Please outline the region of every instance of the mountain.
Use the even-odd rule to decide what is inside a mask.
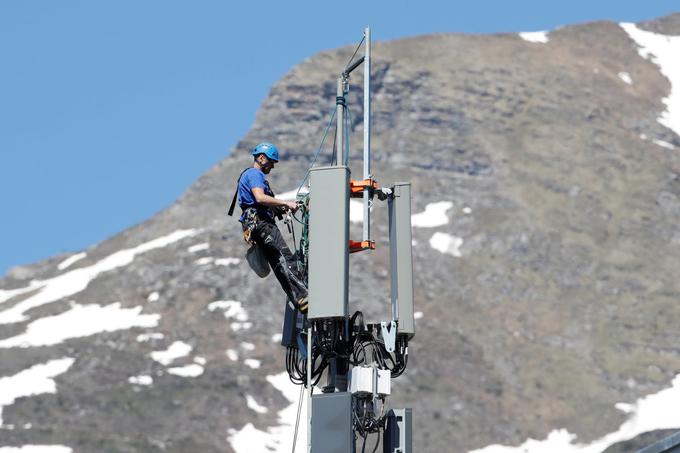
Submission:
[[[407,372],[393,383],[392,407],[413,406],[415,452],[630,451],[680,427],[672,409],[680,400],[680,336],[674,322],[680,314],[680,73],[680,13],[636,25],[599,22],[568,26],[546,33],[482,35],[438,34],[373,44],[373,171],[381,185],[406,180],[413,183],[415,295],[419,317]],[[196,181],[177,202],[154,217],[74,256],[65,255],[8,271],[0,286],[0,445],[50,445],[53,452],[230,452],[289,451],[299,390],[286,383],[283,349],[277,343],[283,312],[283,296],[273,278],[258,279],[243,260],[245,249],[238,223],[225,215],[238,173],[252,161],[248,150],[263,139],[282,145],[283,159],[270,176],[272,187],[280,193],[297,188],[312,160],[335,102],[335,79],[354,49],[347,47],[317,54],[296,66],[272,88],[249,131],[227,157]],[[389,306],[386,206],[376,201],[373,228],[378,250],[351,256],[351,304],[370,320],[388,320]],[[350,166],[360,173],[362,106],[361,79],[355,76],[349,98],[352,115]],[[327,165],[331,157],[327,146],[318,161]]]

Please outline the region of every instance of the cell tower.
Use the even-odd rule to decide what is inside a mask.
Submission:
[[[371,41],[370,28],[365,28],[363,40],[364,56],[353,61],[356,51],[338,79],[335,116],[337,160],[336,165],[311,168],[309,172],[309,192],[297,196],[302,205],[300,221],[293,222],[293,237],[300,238],[296,251],[302,273],[307,279],[309,294],[309,312],[304,316],[288,303],[284,320],[282,345],[286,347],[287,370],[293,382],[306,386],[308,394],[308,433],[307,448],[309,453],[355,453],[358,439],[364,451],[367,437],[372,434],[382,435],[383,453],[412,453],[412,413],[410,408],[388,410],[386,400],[391,393],[391,380],[402,374],[407,366],[408,343],[415,333],[411,236],[411,187],[409,182],[395,183],[388,187],[380,187],[371,173],[370,122],[370,103]],[[350,254],[375,249],[375,241],[371,239],[371,205],[376,198],[388,204],[392,320],[364,324],[362,312],[350,313],[348,300]],[[350,74],[364,64],[363,173],[361,180],[353,180],[348,166],[347,121],[347,102]],[[361,240],[351,240],[349,236],[349,198],[363,198],[363,234]],[[319,394],[313,394],[313,389],[325,374],[326,382]]]

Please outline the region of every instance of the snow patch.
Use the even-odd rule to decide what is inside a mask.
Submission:
[[[537,31],[533,32],[522,32],[518,33],[519,37],[525,40],[534,43],[546,43],[549,41],[548,32],[546,31]]]
[[[247,406],[251,409],[257,413],[262,414],[266,413],[268,412],[268,408],[260,405],[257,402],[251,395],[247,394],[246,395]]]
[[[651,141],[654,141],[652,142],[659,146],[669,149],[675,149],[674,145],[668,142],[656,139],[655,139]]]
[[[232,300],[222,300],[213,302],[208,305],[208,310],[212,312],[216,310],[223,310],[224,318],[230,319],[234,319],[237,321],[244,322],[248,320],[249,318],[247,313],[243,307],[243,305],[240,301]]]
[[[225,351],[225,353],[230,360],[234,361],[238,361],[239,357],[239,355],[237,351],[232,349],[229,349]]]
[[[414,319],[422,319],[424,316],[423,312],[418,311],[414,313]]]
[[[30,282],[29,286],[21,288],[14,289],[8,290],[4,290],[0,289],[0,303],[2,303],[17,296],[30,292],[41,287],[41,285],[35,280]]]
[[[245,365],[253,369],[259,369],[261,365],[261,361],[256,359],[245,359],[244,362]]]
[[[141,315],[142,307],[122,308],[120,303],[114,303],[107,306],[100,306],[95,304],[87,305],[72,304],[71,309],[58,315],[41,318],[30,323],[24,333],[0,341],[0,348],[8,348],[19,347],[23,348],[55,345],[70,339],[84,337],[105,332],[110,332],[137,327],[156,327],[161,316],[157,314]]]
[[[195,356],[197,357],[194,357],[193,362],[203,366],[204,365],[208,362],[207,361],[204,357],[199,356]]]
[[[149,375],[141,375],[137,376],[132,376],[128,378],[128,382],[134,385],[146,386],[150,386],[153,382],[153,378]]]
[[[287,374],[283,372],[266,378],[269,383],[282,393],[285,398],[289,401],[290,405],[278,412],[278,426],[267,428],[266,431],[256,429],[252,423],[248,423],[240,430],[229,430],[227,440],[236,453],[290,453],[293,442],[294,429],[297,416],[298,399],[300,394],[300,387],[291,383]],[[307,451],[306,439],[307,435],[307,404],[304,400],[301,407],[300,421],[295,453],[303,453]]]
[[[255,345],[251,343],[247,342],[243,342],[242,341],[241,346],[244,350],[251,351],[252,351],[255,349]]]
[[[621,80],[627,84],[632,85],[633,82],[631,77],[629,73],[625,72],[620,72],[619,71],[618,76]]]
[[[136,337],[137,342],[147,342],[151,340],[159,340],[164,338],[164,334],[162,333],[147,333],[145,334],[141,334]]]
[[[241,261],[241,259],[237,258],[230,257],[226,258],[221,258],[215,259],[214,264],[220,266],[225,266],[238,265]]]
[[[272,342],[278,343],[279,342],[282,340],[282,334],[280,333],[275,333],[277,334],[273,334],[271,338]]]
[[[664,429],[677,429],[680,425],[677,416],[677,411],[680,406],[680,374],[672,382],[672,387],[642,398],[638,400],[633,404],[618,403],[615,407],[620,410],[632,414],[627,421],[622,424],[617,431],[611,433],[589,444],[573,443],[577,436],[564,429],[553,430],[545,440],[538,440],[530,439],[518,447],[511,447],[495,445],[472,451],[471,453],[599,453],[605,450],[611,445],[631,439],[645,432]]]
[[[0,447],[0,453],[73,453],[73,450],[69,447],[58,445],[34,445],[29,444],[18,447]]]
[[[445,225],[447,224],[449,220],[446,212],[453,207],[453,202],[449,201],[441,201],[426,205],[424,212],[419,213],[412,215],[411,222],[413,227],[430,228]]]
[[[462,246],[463,242],[462,238],[445,233],[437,232],[430,238],[429,243],[432,248],[442,253],[451,255],[455,257],[461,257],[460,247]]]
[[[236,331],[247,330],[251,328],[252,328],[253,324],[252,322],[232,322],[230,326],[233,331],[238,332]]]
[[[627,32],[631,39],[637,43],[639,47],[638,52],[640,56],[656,64],[660,68],[660,72],[670,81],[671,88],[668,96],[661,100],[667,107],[657,120],[661,124],[672,130],[680,136],[680,57],[680,35],[664,35],[640,29],[633,23],[621,23],[620,26]]]
[[[201,251],[203,251],[209,249],[209,243],[205,242],[193,245],[189,247],[188,246],[187,252],[191,253],[195,253]]]
[[[189,355],[192,350],[192,346],[184,342],[180,341],[175,341],[169,346],[167,350],[161,351],[154,351],[150,354],[153,360],[167,366],[175,360],[182,357]]]
[[[615,403],[615,408],[627,414],[634,412],[635,406],[631,404],[625,403]]]
[[[147,302],[151,302],[151,303],[155,302],[159,300],[160,296],[158,292],[153,292],[147,296]]]
[[[69,267],[78,261],[86,257],[88,255],[84,252],[82,252],[73,255],[67,258],[61,262],[57,265],[58,270],[63,270]]]
[[[197,377],[203,374],[204,369],[201,365],[197,364],[191,364],[186,366],[178,367],[168,368],[167,373],[183,377]]]
[[[64,373],[72,366],[75,361],[73,358],[61,358],[32,366],[14,375],[0,378],[0,426],[3,426],[2,413],[4,406],[8,406],[14,403],[18,398],[47,393],[56,393],[56,384],[53,378]]]
[[[0,324],[22,322],[29,318],[23,315],[27,310],[71,296],[84,290],[90,282],[102,273],[130,264],[137,255],[159,248],[164,247],[196,234],[201,230],[195,229],[176,231],[170,234],[147,242],[133,248],[121,250],[110,255],[90,266],[72,270],[51,279],[31,282],[30,286],[16,290],[10,290],[11,295],[6,291],[0,292],[0,299],[7,296],[13,297],[19,294],[39,288],[39,292],[20,302],[15,306],[0,313]]]
[[[197,265],[201,266],[204,265],[211,264],[215,261],[214,257],[204,257],[195,261],[194,264]]]
[[[466,206],[462,208],[462,212],[465,214],[471,214],[472,210],[470,207]]]

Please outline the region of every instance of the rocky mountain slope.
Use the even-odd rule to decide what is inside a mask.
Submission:
[[[373,123],[374,174],[382,184],[409,179],[413,185],[415,293],[420,317],[406,374],[395,381],[391,405],[414,407],[415,452],[567,451],[632,451],[634,443],[612,445],[647,431],[680,428],[680,418],[664,416],[680,366],[680,334],[674,322],[680,314],[680,76],[667,55],[680,55],[680,13],[638,25],[601,22],[568,26],[541,35],[432,35],[374,44]],[[272,279],[260,281],[241,259],[245,251],[237,222],[224,216],[236,177],[250,161],[249,148],[264,139],[282,145],[284,158],[271,175],[272,186],[282,192],[294,189],[309,165],[334,103],[335,79],[354,49],[348,47],[318,54],[296,66],[272,88],[251,129],[227,157],[194,183],[177,202],[152,218],[72,257],[60,256],[9,272],[0,285],[0,445],[52,445],[55,452],[231,452],[288,451],[297,393],[285,386],[283,349],[275,341],[282,322],[282,295]],[[375,253],[351,257],[351,304],[374,320],[388,318],[389,293],[385,206],[375,204]],[[362,100],[357,76],[350,98],[354,127],[350,166],[360,172]],[[661,393],[657,421],[641,423],[646,397]],[[494,447],[526,445],[528,438],[546,441],[534,450]]]

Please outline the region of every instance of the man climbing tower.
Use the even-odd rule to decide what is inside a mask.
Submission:
[[[304,314],[307,310],[307,289],[296,269],[296,262],[281,233],[275,222],[276,215],[287,210],[294,212],[298,209],[298,205],[292,201],[277,199],[265,177],[275,166],[279,159],[278,147],[266,142],[256,146],[251,153],[254,157],[253,165],[241,173],[237,186],[238,203],[242,210],[242,214],[239,220],[242,225],[244,238],[247,242],[260,248],[281,286],[291,302]],[[236,194],[228,214],[232,216]]]

